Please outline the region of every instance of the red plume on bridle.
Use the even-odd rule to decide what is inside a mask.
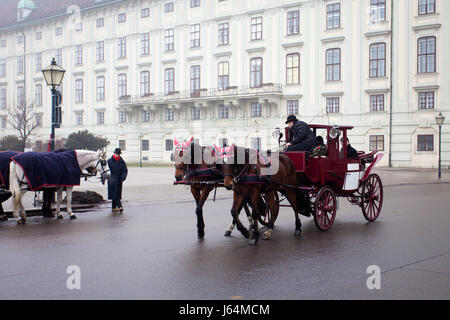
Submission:
[[[180,144],[176,138],[174,138],[175,149],[173,150],[178,151],[189,151],[191,144],[194,139],[194,137],[192,137],[192,138],[185,142],[181,143]]]
[[[226,159],[224,158],[229,158],[234,156],[234,149],[235,145],[233,144],[229,147],[225,147],[219,150],[218,157],[221,158]]]

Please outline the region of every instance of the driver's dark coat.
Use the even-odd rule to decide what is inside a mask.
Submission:
[[[313,148],[316,147],[316,138],[312,130],[308,126],[305,122],[301,121],[297,121],[289,131],[290,138],[291,136],[289,151],[312,151]]]
[[[108,161],[108,166],[110,170],[110,176],[108,179],[108,200],[114,200],[121,199],[122,193],[122,184],[125,180],[128,172],[126,164],[122,157],[117,162],[112,156]]]

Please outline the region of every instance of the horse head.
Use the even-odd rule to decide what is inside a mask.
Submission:
[[[191,147],[194,136],[191,139],[180,144],[176,138],[174,138],[174,149],[171,155],[171,161],[175,163],[175,177],[176,181],[182,181],[186,173],[187,166],[190,162],[188,160],[191,153]]]
[[[233,188],[235,175],[236,175],[237,159],[237,147],[233,144],[229,147],[225,147],[221,149],[219,153],[219,157],[222,163],[221,166],[221,170],[224,177],[224,186],[227,190],[231,190]]]

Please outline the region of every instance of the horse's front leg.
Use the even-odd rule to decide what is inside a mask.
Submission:
[[[212,189],[211,187],[204,187],[201,191],[200,199],[199,199],[196,210],[197,220],[198,239],[200,240],[204,239],[205,233],[204,229],[205,227],[203,216],[203,207]]]
[[[256,190],[252,192],[251,196],[252,214],[254,223],[252,226],[252,230],[253,230],[251,238],[249,242],[250,245],[256,245],[259,239],[259,234],[260,236],[258,225],[258,216],[260,215],[259,208],[260,193]]]
[[[251,214],[248,208],[247,203],[246,201],[243,201],[238,211],[238,216],[242,210],[243,207],[245,211],[250,224],[250,227],[253,223],[253,220],[251,216]],[[234,218],[232,222],[225,232],[224,236],[225,235],[227,237],[231,236],[231,234],[234,229],[236,225]]]
[[[278,214],[279,205],[276,201],[276,191],[267,192],[265,198],[267,206],[270,212],[270,219],[268,227],[263,236],[263,240],[269,240],[273,233],[274,229],[274,224],[277,218]]]
[[[77,219],[76,215],[73,214],[72,207],[72,197],[73,187],[66,187],[67,209],[67,211],[69,215],[71,220]]]
[[[239,214],[240,208],[242,208],[244,200],[244,197],[239,194],[236,192],[234,192],[233,197],[233,206],[231,210],[232,218],[233,216],[233,221],[236,225],[237,229],[242,233],[244,237],[248,239],[250,237],[250,233],[244,226],[241,222],[239,218]]]
[[[62,187],[57,187],[57,196],[56,211],[57,219],[63,219],[63,215],[61,213],[60,206],[61,208],[62,196]]]

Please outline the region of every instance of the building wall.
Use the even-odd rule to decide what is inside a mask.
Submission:
[[[370,135],[384,135],[384,159],[381,165],[388,165],[389,144],[392,144],[392,166],[436,167],[438,154],[438,130],[434,117],[440,112],[449,119],[442,129],[443,165],[450,165],[450,128],[449,66],[446,57],[450,56],[450,2],[443,0],[436,0],[436,13],[423,16],[418,15],[418,0],[394,0],[394,14],[391,20],[391,0],[386,0],[386,20],[370,24],[370,0],[341,0],[281,1],[259,0],[201,1],[200,7],[191,8],[188,0],[174,0],[174,12],[164,13],[164,1],[126,1],[126,2],[84,11],[69,17],[55,18],[31,25],[0,31],[0,39],[7,39],[7,46],[0,49],[0,59],[7,60],[7,76],[0,78],[0,88],[7,87],[8,103],[16,102],[18,84],[23,83],[23,75],[17,75],[17,56],[23,55],[23,45],[16,42],[20,30],[26,35],[26,89],[28,102],[33,101],[35,84],[41,83],[43,87],[43,107],[36,107],[36,112],[43,113],[43,127],[36,131],[33,141],[48,141],[50,129],[50,95],[40,71],[35,71],[35,53],[42,52],[43,68],[50,62],[57,48],[63,48],[62,66],[67,70],[63,83],[63,124],[56,137],[64,137],[77,130],[87,129],[110,139],[109,152],[118,146],[118,140],[126,140],[125,157],[130,161],[139,161],[140,139],[149,140],[150,150],[141,153],[150,162],[168,162],[170,152],[165,150],[165,140],[175,136],[180,140],[195,136],[202,144],[219,143],[220,138],[227,137],[229,142],[250,146],[252,137],[260,137],[263,148],[276,147],[271,135],[273,128],[283,126],[287,113],[287,100],[299,100],[299,117],[308,123],[354,125],[349,135],[352,145],[358,150],[369,150]],[[417,40],[426,36],[436,36],[436,73],[419,74],[417,68]],[[386,76],[377,78],[369,78],[369,46],[380,42],[386,43]],[[326,49],[341,48],[341,80],[326,82]],[[300,84],[286,85],[286,55],[290,53],[300,53]],[[218,62],[228,61],[230,66],[230,86],[238,87],[225,94],[214,90],[218,85]],[[263,88],[250,89],[250,58],[263,58]],[[190,68],[194,65],[201,65],[201,88],[206,90],[197,98],[190,98]],[[326,5],[341,3],[340,28],[327,29]],[[300,11],[300,34],[287,36],[287,13],[294,10]],[[435,91],[434,110],[418,110],[418,94],[424,91]],[[164,72],[166,68],[175,68],[175,95],[164,96]],[[433,151],[417,152],[417,135],[430,134],[434,136]],[[251,41],[251,18],[263,17],[262,40]],[[150,88],[152,96],[140,97],[140,71],[150,71]],[[218,24],[229,22],[229,45],[218,45]],[[175,28],[174,52],[164,52],[164,30]],[[190,25],[200,23],[200,48],[190,48]],[[117,83],[119,73],[127,73],[127,99],[119,99]],[[384,111],[370,112],[370,95],[384,95]],[[150,56],[140,56],[140,36],[146,32],[150,32]],[[105,101],[96,101],[96,76],[105,76]],[[76,79],[84,79],[83,103],[75,103],[75,83]],[[326,100],[337,96],[340,100],[338,113],[326,113]],[[118,40],[126,36],[126,59],[118,59]],[[96,62],[96,41],[104,41],[104,62]],[[251,102],[259,102],[262,106],[262,117],[251,118]],[[75,45],[83,44],[83,65],[75,65]],[[218,104],[229,106],[229,119],[218,119]],[[190,120],[192,106],[200,108],[200,120]],[[174,121],[165,121],[164,113],[167,108],[174,110]],[[150,122],[142,122],[141,110],[150,111]],[[97,114],[105,111],[105,124],[97,124]],[[76,112],[83,112],[83,125],[76,125]],[[150,8],[150,18],[141,18],[141,8]],[[119,112],[126,112],[128,122],[119,124]],[[96,19],[104,17],[104,27],[96,28]],[[119,13],[126,13],[126,22],[118,23]],[[63,27],[63,36],[55,36],[56,27]],[[12,132],[11,128],[0,129],[2,136]],[[82,22],[82,31],[74,31],[77,22]],[[35,40],[35,32],[42,32],[42,40]],[[390,124],[392,116],[392,141],[390,141]],[[7,116],[6,110],[0,110],[0,116]],[[392,67],[390,61],[391,49],[393,57]]]

